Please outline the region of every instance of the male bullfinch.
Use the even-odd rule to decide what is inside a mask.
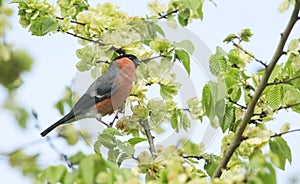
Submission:
[[[59,120],[53,124],[41,133],[43,137],[57,127],[63,124],[70,123],[81,119],[90,118],[94,118],[104,116],[112,113],[116,110],[120,108],[125,102],[130,93],[135,77],[135,69],[139,66],[140,62],[135,55],[125,54],[115,58],[111,63],[106,72],[94,81],[87,90],[85,94],[79,99],[72,110],[67,114]]]

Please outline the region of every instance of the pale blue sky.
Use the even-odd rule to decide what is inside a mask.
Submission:
[[[16,13],[12,20],[14,29],[8,33],[7,37],[8,41],[13,43],[16,47],[26,49],[34,59],[35,63],[31,72],[24,76],[25,82],[20,90],[23,94],[18,96],[21,102],[29,109],[35,109],[39,115],[42,128],[61,117],[55,108],[53,108],[53,104],[62,96],[65,86],[69,85],[76,72],[75,64],[78,60],[75,54],[75,50],[79,47],[75,38],[65,35],[59,34],[42,37],[34,37],[19,25]],[[272,55],[275,47],[284,28],[289,18],[290,12],[279,14],[277,11],[279,0],[272,1],[268,0],[263,1],[259,0],[248,1],[242,0],[230,0],[224,1],[216,0],[217,8],[211,3],[205,1],[204,10],[204,21],[196,21],[188,27],[204,41],[213,53],[216,46],[220,45],[226,49],[231,48],[222,42],[226,35],[237,32],[244,28],[251,28],[254,35],[251,43],[245,46],[254,53],[256,57],[264,61],[268,61]],[[14,148],[32,141],[41,139],[39,133],[34,127],[33,122],[28,122],[29,130],[25,133],[17,127],[10,116],[7,112],[0,111],[0,132],[0,151],[8,151]],[[297,137],[299,140],[299,133],[295,133],[283,136],[288,142],[292,150],[293,158],[292,167],[288,163],[285,171],[278,171],[278,183],[286,183],[289,177],[298,176],[300,168],[300,149],[297,143]],[[0,160],[0,175],[2,183],[30,183],[20,173],[7,167],[5,161]],[[140,1],[132,0],[120,1],[114,0],[113,2],[117,4],[125,11],[133,15],[144,15],[148,13],[146,5],[146,1]],[[300,127],[298,122],[299,116],[294,113],[281,113],[274,122],[267,123],[273,130],[278,130],[283,123],[290,122],[294,129]],[[41,158],[46,167],[47,162],[56,163],[61,163],[56,155],[45,143],[34,145],[27,150],[33,152],[38,149],[43,149],[46,154]],[[297,25],[292,35],[299,37],[299,25]],[[75,150],[68,149],[63,152],[70,154]],[[3,95],[0,95],[0,102],[3,102]],[[86,152],[93,152],[91,149]],[[62,143],[58,141],[58,146]],[[99,2],[107,2],[105,1],[96,1]],[[17,5],[9,5],[15,7]],[[218,146],[218,139],[216,143]]]

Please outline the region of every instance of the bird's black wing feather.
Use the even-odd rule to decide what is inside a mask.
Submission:
[[[117,66],[111,66],[115,64],[116,63],[112,62],[106,72],[92,83],[85,94],[80,98],[76,104],[75,103],[74,110],[75,114],[81,112],[82,110],[86,110],[97,103],[111,96],[118,90],[114,82],[115,78],[118,74],[118,71],[114,69]]]

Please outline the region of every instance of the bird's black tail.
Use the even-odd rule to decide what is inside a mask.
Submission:
[[[53,124],[42,132],[41,131],[41,136],[43,137],[45,136],[54,129],[59,126],[63,124],[69,123],[74,121],[75,120],[75,116],[73,110],[71,111],[66,115],[62,118]]]

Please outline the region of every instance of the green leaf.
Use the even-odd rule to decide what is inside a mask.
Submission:
[[[288,10],[290,6],[290,0],[282,0],[278,7],[278,12],[281,13],[282,13]]]
[[[24,0],[13,0],[8,4],[11,4],[18,3],[16,4],[21,3],[26,1]]]
[[[212,176],[218,165],[218,163],[220,159],[221,158],[215,155],[208,155],[208,158],[205,158],[205,163],[204,168],[209,176],[212,177]]]
[[[192,14],[191,17],[197,19],[202,19],[203,17],[202,6],[203,8],[203,1],[199,0],[184,0],[183,2],[182,0],[184,7],[184,8],[188,9],[192,11],[191,14]]]
[[[120,166],[125,159],[132,158],[127,155],[128,154],[123,153],[123,155],[122,153],[120,157],[119,155],[119,159],[118,157],[117,162],[118,166]]]
[[[168,51],[168,50],[171,46],[172,45],[169,40],[164,39],[160,38],[158,39],[157,39],[153,41],[150,42],[150,47],[155,51],[159,53],[164,53]]]
[[[49,17],[40,17],[33,21],[29,29],[32,33],[33,34],[31,35],[42,36],[52,31],[57,30],[59,26],[57,22],[51,18]]]
[[[17,119],[19,124],[22,128],[26,128],[27,123],[29,116],[27,112],[24,108],[23,108],[20,107],[16,109],[14,113],[16,118]]]
[[[160,13],[164,12],[166,8],[166,5],[162,4],[158,1],[156,0],[157,1],[152,1],[148,2],[147,6],[151,13],[151,14],[155,16],[159,14]]]
[[[180,12],[178,15],[178,22],[181,24],[179,25],[186,26],[187,26],[189,21],[190,15],[190,10],[188,9],[183,9],[185,10],[181,11]]]
[[[254,152],[250,157],[250,167],[253,171],[249,176],[249,182],[246,183],[254,184],[258,183],[263,184],[265,183],[276,184],[276,176],[275,171],[272,164],[267,161],[266,158],[267,158],[266,155],[262,155],[262,152],[260,151],[256,151],[258,152]]]
[[[79,136],[76,130],[73,125],[68,125],[70,126],[65,126],[64,129],[64,131],[60,133],[59,134],[60,137],[65,138],[68,144],[70,145],[74,145],[78,142],[79,138]]]
[[[245,28],[247,29],[243,29],[240,33],[240,36],[243,41],[248,42],[250,41],[250,37],[251,37],[254,35],[250,32],[252,31],[248,28]]]
[[[139,104],[137,105],[132,107],[133,114],[138,118],[141,119],[146,119],[149,115],[149,111],[143,104]]]
[[[130,139],[129,138],[128,143],[132,144],[130,145],[135,145],[141,142],[149,140],[147,138],[135,137]]]
[[[77,183],[74,181],[78,178],[79,174],[79,170],[77,169],[72,169],[72,170],[71,172],[67,172],[64,178],[64,182],[62,183],[67,184],[72,184]]]
[[[234,106],[226,105],[225,114],[223,118],[222,124],[220,126],[222,130],[223,133],[232,126],[232,125],[235,121],[235,108]]]
[[[236,49],[234,49],[230,51],[227,56],[228,57],[228,61],[233,65],[231,66],[234,66],[238,68],[245,68],[246,66],[246,59],[241,57],[241,55],[240,50]],[[235,68],[231,68],[231,70],[236,69],[234,70],[238,70],[238,69]],[[240,74],[241,72],[242,71],[238,71]],[[236,71],[236,73],[238,72]]]
[[[79,171],[84,184],[89,184],[93,183],[95,175],[95,164],[96,164],[93,158],[93,155],[91,155],[91,156],[83,158],[80,162],[79,165]]]
[[[270,140],[270,144],[269,142],[271,152],[275,154],[271,154],[271,159],[272,163],[278,167],[279,168],[283,170],[285,169],[285,164],[287,159],[290,163],[292,162],[292,158],[291,151],[285,140],[281,137],[276,137],[272,140]]]
[[[231,34],[227,36],[223,41],[223,42],[228,43],[229,43],[235,39],[239,37],[235,34]]]
[[[98,137],[98,138],[97,142],[98,140],[100,144],[107,148],[111,149],[115,147],[116,145],[115,141],[116,139],[113,135],[105,134],[100,134]]]
[[[134,149],[133,145],[132,145],[127,142],[118,141],[117,144],[118,148],[119,148],[124,152],[128,155],[127,156],[131,157],[134,153],[135,150]]]
[[[282,100],[281,93],[281,89],[280,85],[273,85],[269,87],[265,90],[266,99],[268,103],[271,107],[271,108],[276,109],[278,109],[280,105]]]
[[[220,75],[222,71],[223,72],[226,71],[227,66],[226,65],[226,60],[224,56],[228,55],[227,54],[221,47],[217,47],[216,49],[216,53],[211,56],[209,61],[209,65],[211,73],[216,76]]]
[[[109,149],[108,156],[108,160],[109,160],[115,163],[116,162],[118,157],[119,157],[120,153],[119,149]]]
[[[283,65],[281,64],[277,65],[274,67],[272,74],[271,72],[271,75],[269,79],[269,82],[274,82],[280,80],[282,77],[282,71]]]
[[[101,72],[100,66],[98,65],[95,66],[91,68],[93,69],[90,70],[92,78],[94,79],[92,80],[96,80],[102,73]]]
[[[203,88],[202,93],[202,103],[203,109],[206,114],[209,117],[210,116],[212,104],[210,87],[207,83]]]
[[[35,174],[39,171],[39,167],[37,163],[37,159],[38,155],[29,155],[23,152],[22,150],[18,149],[9,154],[9,163],[12,168],[16,168],[20,169],[25,176],[29,174]]]
[[[122,135],[118,129],[112,128],[105,128],[107,129],[103,130],[103,134],[107,134],[112,135],[122,136]]]
[[[69,158],[67,159],[69,159],[71,163],[76,164],[76,165],[79,164],[79,163],[82,159],[86,157],[86,155],[85,155],[80,151],[78,152],[74,155]]]
[[[266,184],[264,183],[272,184],[276,184],[276,175],[275,170],[272,165],[273,164],[268,163],[264,163],[266,164],[261,168],[257,169],[256,174],[250,177],[249,182],[249,183],[254,184],[260,183],[261,184]]]
[[[222,123],[222,121],[225,115],[225,100],[223,99],[219,100],[214,104],[214,106],[212,110],[217,117],[211,116],[210,119],[211,122],[215,122],[211,125],[216,128],[220,126]]]
[[[233,102],[238,102],[242,94],[242,92],[241,88],[237,85],[233,87],[229,90],[229,93],[230,97]]]
[[[296,56],[298,56],[300,49],[299,43],[299,39],[294,39],[289,43],[288,48],[288,53],[290,53]]]
[[[60,114],[63,115],[65,114],[65,109],[63,100],[58,101],[56,104],[54,104],[55,109],[56,108],[57,108]]]
[[[290,123],[285,123],[281,126],[280,131],[280,133],[286,132],[290,130]]]
[[[231,87],[236,86],[238,85],[239,81],[239,75],[238,71],[235,71],[238,69],[234,69],[232,68],[227,72],[223,73],[225,85],[226,85],[226,89],[229,90]]]
[[[56,183],[60,182],[63,178],[67,170],[66,170],[65,166],[61,165],[57,165],[59,166],[51,166],[47,168],[44,172],[45,172],[45,178],[48,182],[52,183]]]
[[[283,84],[282,86],[283,90],[283,94],[282,106],[288,106],[290,105],[299,103],[300,95],[300,94],[299,90],[295,88],[296,87],[288,84]],[[298,113],[300,113],[300,106],[298,105],[292,107],[292,110]]]
[[[180,148],[181,151],[186,155],[201,156],[203,153],[205,146],[206,145],[201,144],[197,144],[190,141],[190,140],[183,139],[179,141],[183,144],[182,145]]]
[[[178,133],[180,128],[181,129],[187,130],[190,126],[190,121],[186,114],[183,113],[181,109],[176,109],[172,112],[174,113],[171,116],[171,120],[170,118],[172,128]]]
[[[189,76],[190,74],[190,58],[188,53],[184,50],[180,49],[176,49],[175,51],[176,57],[177,58],[182,62],[184,67],[186,70]]]
[[[201,102],[198,98],[194,97],[190,99],[187,102],[187,103],[190,113],[192,119],[200,119],[201,122],[202,120],[202,118],[204,113],[202,108],[200,104]]]
[[[189,54],[193,54],[195,48],[194,47],[193,43],[189,40],[184,40],[182,41],[177,43],[176,46],[180,48],[185,49]]]
[[[177,134],[179,132],[178,121],[178,115],[179,113],[177,108],[176,111],[175,109],[172,115],[171,116],[171,120],[170,118],[172,128],[176,131]]]
[[[150,117],[150,121],[149,122],[151,127],[159,127],[160,123],[163,122],[166,116],[166,105],[164,101],[162,100],[156,100],[152,99],[148,101],[147,108],[151,113],[149,113]]]
[[[186,132],[187,130],[190,126],[190,120],[185,113],[181,112],[183,111],[181,109],[179,112],[180,128],[183,128]]]
[[[97,184],[105,184],[103,183],[107,184],[105,183],[109,184],[113,184],[114,182],[114,173],[112,172],[99,172],[97,175],[94,183]]]
[[[193,18],[200,18],[202,21],[203,17],[203,9],[202,11],[203,7],[203,3],[204,2],[200,1],[200,4],[196,11],[197,16],[193,16]]]
[[[160,85],[160,92],[161,96],[165,99],[172,99],[174,95],[175,95],[179,92],[178,91],[176,84],[168,83],[167,85],[161,84]]]
[[[95,153],[99,154],[100,155],[101,155],[100,146],[101,148],[101,143],[98,139],[94,144],[94,149]]]
[[[165,34],[163,30],[159,25],[155,24],[153,26],[155,30],[163,36],[165,37]]]

